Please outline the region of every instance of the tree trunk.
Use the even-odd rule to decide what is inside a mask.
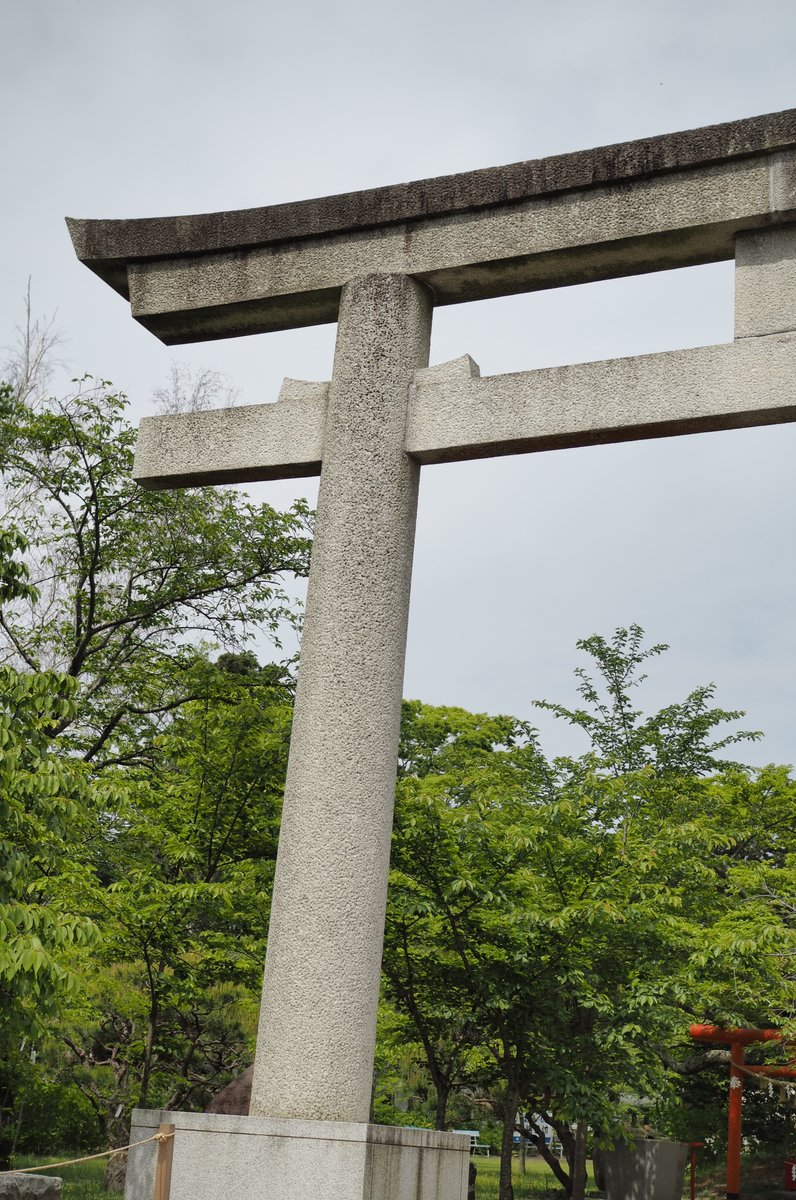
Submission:
[[[545,1162],[566,1193],[569,1194],[570,1184],[570,1176],[564,1170],[559,1160],[553,1153],[550,1147],[546,1144],[543,1133],[531,1122],[530,1129],[530,1139],[536,1147]]]
[[[158,1018],[157,1005],[153,1003],[150,1013],[146,1038],[144,1058],[138,1103],[138,1107],[146,1109],[148,1100],[148,1092],[150,1081],[154,1047],[155,1032]]]
[[[584,1200],[587,1179],[586,1164],[587,1122],[583,1121],[578,1121],[575,1128],[573,1152],[570,1173],[571,1183],[570,1200]]]
[[[159,1003],[158,984],[159,978],[164,969],[164,962],[162,958],[155,974],[149,960],[146,961],[149,990],[149,1015],[145,1046],[145,1052],[141,1078],[138,1107],[143,1108],[147,1107],[149,1088],[153,1063],[155,1039],[159,1020]]]
[[[514,1200],[514,1192],[512,1182],[512,1160],[513,1140],[519,1096],[519,1089],[515,1078],[507,1080],[501,1149],[501,1156],[498,1200]]]
[[[15,1101],[13,1082],[10,1069],[9,1069],[5,1079],[0,1101],[0,1170],[6,1171],[11,1169],[12,1144],[15,1140],[13,1134],[13,1128]],[[0,1064],[1,1071],[4,1064]]]
[[[449,1101],[451,1088],[448,1081],[443,1082],[440,1078],[434,1080],[436,1096],[435,1107],[435,1129],[444,1131],[447,1127],[447,1109]]]
[[[14,1131],[10,1154],[12,1160],[16,1153],[18,1141],[22,1126],[22,1121],[24,1110],[24,1102],[20,1100]]]
[[[524,1134],[520,1134],[519,1153],[519,1172],[521,1175],[525,1175],[527,1170],[526,1164],[527,1148],[527,1140]]]
[[[554,1120],[550,1116],[549,1121],[557,1134],[561,1144],[563,1157],[566,1159],[568,1169],[571,1175],[572,1164],[574,1157],[574,1138],[571,1129],[565,1122]],[[570,1189],[567,1185],[567,1192],[569,1195]]]

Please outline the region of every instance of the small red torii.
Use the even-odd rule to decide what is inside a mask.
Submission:
[[[740,1200],[741,1148],[743,1074],[750,1073],[770,1077],[796,1079],[796,1060],[785,1066],[747,1066],[744,1062],[744,1046],[760,1042],[782,1041],[781,1031],[772,1028],[763,1029],[727,1028],[711,1025],[691,1025],[690,1030],[691,1037],[700,1041],[730,1046],[730,1087],[728,1117],[728,1150],[726,1200]]]

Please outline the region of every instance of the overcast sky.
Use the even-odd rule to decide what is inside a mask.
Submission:
[[[3,234],[0,279],[0,344],[12,342],[29,275],[37,312],[58,315],[66,372],[102,374],[129,392],[136,418],[153,410],[152,391],[166,382],[173,361],[223,371],[247,404],[276,399],[282,377],[329,378],[334,326],[168,350],[132,320],[126,303],[75,260],[62,218],[177,214],[262,205],[522,160],[764,113],[796,105],[796,3],[792,0],[668,0],[422,0],[283,3],[223,0],[0,0]],[[748,710],[747,724],[768,734],[748,755],[753,762],[794,761],[796,568],[793,556],[796,428],[783,426],[427,468],[423,470],[405,692],[428,701],[533,717],[532,698],[572,699],[576,638],[635,622],[673,648],[656,666],[643,699],[652,707],[680,698],[696,684],[715,681],[722,706]],[[733,290],[732,265],[718,265],[437,310],[431,362],[471,353],[486,374],[731,340]],[[261,486],[257,494],[281,506],[300,494],[314,500],[314,480]],[[583,748],[536,715],[549,749]]]

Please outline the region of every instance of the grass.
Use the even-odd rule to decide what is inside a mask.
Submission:
[[[512,1173],[515,1196],[515,1200],[540,1200],[544,1197],[554,1197],[559,1200],[564,1196],[563,1191],[548,1167],[540,1158],[528,1157],[526,1161],[526,1175],[520,1174],[518,1162],[515,1157],[512,1162]],[[497,1200],[500,1164],[499,1155],[483,1158],[479,1156],[473,1158],[477,1168],[476,1192],[477,1200]],[[589,1166],[588,1188],[593,1192],[594,1186],[593,1177]]]
[[[64,1183],[62,1195],[62,1200],[109,1200],[110,1194],[103,1189],[103,1179],[108,1159],[104,1158],[96,1161],[40,1172],[45,1175],[50,1174],[62,1178]],[[18,1155],[14,1161],[15,1168],[21,1169],[79,1156],[76,1152],[64,1151],[50,1156]]]
[[[769,1200],[783,1193],[784,1160],[780,1157],[762,1159],[750,1157],[744,1159],[742,1170],[743,1200]],[[526,1176],[520,1175],[516,1158],[512,1162],[512,1174],[516,1200],[563,1200],[564,1194],[548,1167],[541,1159],[528,1157]],[[717,1200],[726,1196],[726,1164],[722,1161],[714,1164],[697,1158],[697,1200]],[[497,1200],[500,1163],[496,1154],[488,1159],[479,1157],[474,1158],[478,1172],[476,1184],[476,1200]],[[690,1171],[687,1166],[683,1196],[685,1200],[690,1196]],[[590,1163],[587,1194],[596,1195]]]
[[[103,1190],[102,1182],[107,1160],[103,1159],[70,1167],[55,1169],[51,1173],[64,1179],[63,1200],[109,1200],[109,1194]],[[515,1200],[539,1200],[548,1195],[560,1200],[563,1195],[548,1167],[539,1159],[528,1158],[526,1176],[519,1175],[517,1160],[513,1161]],[[499,1155],[486,1158],[478,1156],[474,1160],[478,1169],[477,1184],[477,1200],[496,1200],[498,1195]],[[23,1168],[75,1157],[75,1152],[65,1151],[48,1157],[38,1156],[17,1156],[15,1166]]]
[[[744,1200],[770,1200],[783,1194],[784,1178],[784,1162],[781,1156],[770,1158],[750,1157],[744,1159],[742,1167],[742,1184]],[[542,1200],[546,1198],[563,1200],[564,1193],[544,1162],[537,1158],[527,1158],[527,1175],[520,1176],[516,1157],[512,1165],[515,1200]],[[717,1200],[726,1196],[726,1164],[722,1161],[711,1163],[697,1158],[697,1200]],[[499,1155],[487,1159],[478,1157],[474,1159],[478,1170],[476,1192],[477,1200],[498,1200]],[[690,1196],[690,1170],[687,1166],[683,1196],[685,1200]],[[587,1194],[597,1195],[590,1168]]]

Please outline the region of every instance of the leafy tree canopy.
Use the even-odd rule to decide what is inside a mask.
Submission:
[[[277,635],[279,623],[294,618],[282,581],[284,575],[307,572],[310,514],[300,502],[284,514],[228,488],[146,492],[131,481],[135,433],[125,417],[126,399],[106,382],[84,378],[68,398],[35,402],[7,386],[0,390],[0,473],[5,487],[7,515],[27,540],[27,562],[37,593],[8,598],[0,617],[0,639],[5,645],[5,662],[36,672],[50,668],[79,681],[72,706],[54,726],[86,760],[98,765],[144,758],[166,716],[194,693],[189,669],[198,639],[208,637],[235,651],[256,627]]]
[[[450,1005],[491,1054],[491,1071],[480,1064],[469,1085],[494,1101],[504,1120],[505,1159],[518,1108],[545,1114],[576,1153],[571,1131],[586,1122],[606,1134],[622,1116],[622,1094],[665,1095],[672,1085],[670,1048],[685,1038],[690,1020],[728,1022],[779,1020],[793,1009],[794,981],[788,965],[796,944],[793,919],[794,785],[785,770],[745,771],[719,755],[748,735],[725,731],[738,715],[712,706],[713,688],[698,688],[684,700],[648,718],[630,701],[646,662],[665,647],[645,648],[638,627],[580,643],[593,660],[596,681],[582,669],[578,674],[582,708],[545,705],[589,734],[590,747],[582,757],[545,760],[533,731],[521,722],[411,704],[406,709],[395,829],[385,971],[394,1002],[414,1021],[438,1090],[461,1026],[449,1016]],[[563,1185],[576,1195],[583,1169],[572,1164],[569,1174],[551,1162]],[[509,1200],[511,1183],[506,1172],[500,1195]],[[437,1043],[449,1024],[444,1053]]]

